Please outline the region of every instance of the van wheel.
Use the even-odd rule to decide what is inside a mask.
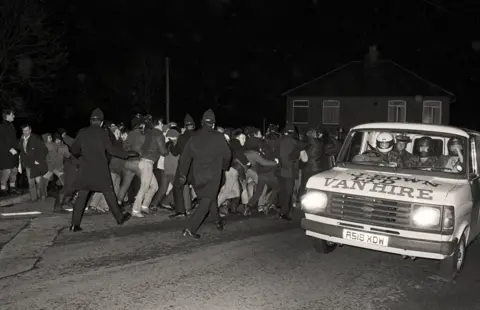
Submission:
[[[459,275],[463,268],[465,262],[466,252],[466,245],[465,236],[463,235],[458,243],[453,255],[441,261],[440,270],[440,276],[444,279],[448,281],[452,281]]]
[[[320,239],[314,239],[313,242],[313,244],[315,251],[321,254],[326,254],[330,253],[335,250],[335,249],[337,246],[337,244],[328,242],[324,240]]]

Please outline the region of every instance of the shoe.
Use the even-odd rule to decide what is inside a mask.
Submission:
[[[127,212],[128,213],[124,213],[122,219],[116,223],[118,223],[118,225],[121,225],[128,221],[131,217],[132,216],[131,214]]]
[[[149,207],[143,206],[141,208],[141,212],[146,213],[144,214],[149,214],[150,212],[150,211]]]
[[[250,216],[252,214],[251,211],[251,207],[247,205],[246,204],[243,214],[245,216]]]
[[[80,226],[76,225],[73,225],[68,229],[72,232],[76,232],[83,231],[83,230]]]
[[[217,228],[217,230],[222,231],[224,230],[224,226],[225,226],[223,221],[221,220],[219,221],[218,221],[215,223]]]
[[[141,211],[132,211],[131,216],[140,218],[144,218],[145,217]]]
[[[200,235],[196,233],[192,233],[189,229],[185,228],[187,229],[184,229],[182,234],[184,235],[182,236],[187,236],[191,237],[195,239],[199,239],[200,237]]]
[[[62,214],[70,213],[62,208],[60,209],[58,208],[56,208],[52,211],[55,213]]]
[[[286,221],[292,221],[292,218],[287,215],[283,214],[280,214],[279,218]]]
[[[12,188],[10,188],[9,193],[12,195],[18,195],[22,194],[22,192],[16,188],[14,187]]]
[[[169,216],[169,218],[173,220],[176,219],[185,219],[187,217],[187,213],[176,213]]]

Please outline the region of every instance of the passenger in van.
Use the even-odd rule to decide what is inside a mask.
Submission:
[[[374,150],[368,150],[361,154],[355,156],[352,161],[355,163],[367,162],[380,163],[386,163],[390,162],[390,155],[393,149],[394,145],[394,139],[391,133],[379,133],[376,139],[376,146]]]
[[[433,140],[431,137],[425,136],[420,138],[419,138],[416,146],[416,150],[414,150],[414,154],[411,158],[406,164],[407,167],[425,170],[428,170],[432,168],[439,167],[439,159],[437,156],[433,156],[434,153]]]
[[[459,172],[463,171],[464,165],[464,158],[463,153],[464,147],[462,142],[460,138],[456,137],[451,137],[447,143],[449,154],[443,161],[444,162],[443,167],[448,172]]]
[[[390,152],[389,157],[389,162],[395,162],[399,168],[404,167],[406,163],[408,163],[411,159],[413,155],[409,152],[406,150],[407,144],[411,142],[411,139],[405,134],[401,134],[403,135],[397,135],[396,137],[396,141],[395,148]]]

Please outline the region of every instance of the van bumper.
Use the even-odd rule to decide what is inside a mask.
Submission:
[[[376,235],[389,237],[388,246],[379,246],[353,240],[343,239],[343,230],[346,229],[366,233],[371,233],[348,227],[336,226],[303,218],[301,222],[301,226],[309,236],[331,242],[370,249],[397,254],[434,259],[443,259],[454,254],[459,239],[455,238],[451,241],[446,242],[423,240],[396,236],[388,234],[374,233]]]

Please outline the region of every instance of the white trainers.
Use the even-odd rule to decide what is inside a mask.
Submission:
[[[145,206],[142,206],[141,208],[141,212],[146,213],[144,214],[149,214],[150,212],[150,211],[149,207]]]
[[[141,211],[132,211],[131,215],[134,217],[142,218],[145,217]]]

